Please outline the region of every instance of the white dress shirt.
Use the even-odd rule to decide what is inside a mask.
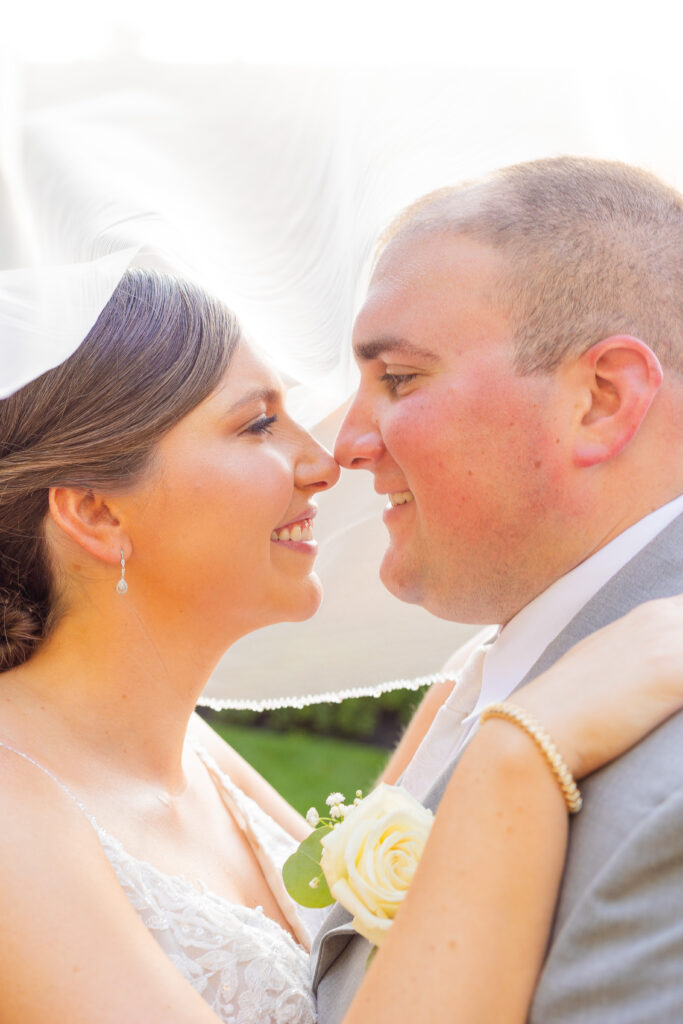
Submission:
[[[423,798],[446,766],[474,734],[481,710],[491,703],[506,700],[519,684],[544,651],[589,600],[623,567],[683,511],[683,494],[638,521],[554,583],[517,613],[486,646],[482,666],[481,687],[472,711],[463,717],[462,692],[457,683],[432,723],[400,783],[418,798]],[[454,725],[450,750],[444,736],[451,719]]]

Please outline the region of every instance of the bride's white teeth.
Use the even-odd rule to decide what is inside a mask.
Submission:
[[[407,490],[408,491],[400,492],[390,493],[388,497],[392,507],[413,501],[414,500],[414,496],[411,491]]]
[[[296,542],[313,540],[313,531],[311,518],[294,524],[291,528],[286,527],[279,530],[274,530],[271,534],[271,541],[292,541]]]

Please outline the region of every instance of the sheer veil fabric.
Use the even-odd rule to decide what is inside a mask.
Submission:
[[[362,298],[377,233],[399,208],[429,189],[481,174],[505,163],[561,152],[604,156],[643,164],[679,186],[683,178],[683,159],[669,138],[653,136],[647,105],[641,101],[650,85],[635,74],[615,85],[606,71],[587,103],[586,80],[563,72],[528,73],[443,67],[261,66],[242,64],[192,66],[153,64],[129,54],[96,63],[5,68],[0,91],[0,398],[68,356],[89,331],[127,265],[152,264],[189,276],[224,298],[287,381],[292,412],[330,446],[356,379],[349,344],[354,312]],[[441,621],[386,594],[376,575],[386,537],[369,474],[346,473],[337,489],[321,497],[315,532],[320,544],[318,569],[328,595],[319,614],[308,623],[270,627],[239,642],[223,659],[206,690],[206,701],[218,706],[273,706],[336,698],[352,692],[377,692],[435,672],[474,627]],[[670,104],[672,123],[679,121],[677,96],[657,98]],[[134,559],[127,569],[131,588],[135,586]]]

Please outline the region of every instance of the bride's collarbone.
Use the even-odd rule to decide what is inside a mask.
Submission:
[[[279,920],[279,909],[247,838],[229,810],[215,784],[200,762],[188,772],[187,784],[182,793],[174,795],[153,784],[126,779],[118,792],[103,800],[101,789],[93,815],[101,826],[121,843],[128,855],[151,865],[163,874],[182,877],[196,888],[206,887],[216,895],[236,904],[253,907],[262,906],[265,912]]]
[[[127,856],[147,864],[163,875],[182,878],[198,890],[205,888],[233,904],[262,908],[279,921],[279,909],[246,837],[228,809],[204,765],[194,753],[186,760],[186,780],[179,793],[171,793],[163,786],[93,759],[73,746],[58,744],[55,755],[49,742],[37,751],[29,736],[15,735],[16,730],[3,729],[0,733],[0,742],[42,767],[29,769],[29,774],[38,773],[36,780],[44,799],[50,800],[59,781],[102,831],[119,843]],[[45,786],[45,770],[53,775],[55,781]]]

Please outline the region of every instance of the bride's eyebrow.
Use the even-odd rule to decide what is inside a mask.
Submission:
[[[266,405],[276,403],[281,400],[282,394],[280,390],[273,387],[264,386],[253,389],[241,397],[232,405],[227,410],[228,414],[234,413],[246,406],[258,401],[263,401]]]
[[[430,363],[436,363],[439,358],[437,354],[423,347],[404,339],[391,337],[386,337],[354,344],[354,354],[359,361],[371,361],[381,356],[391,355],[395,357],[402,355],[420,359]]]

